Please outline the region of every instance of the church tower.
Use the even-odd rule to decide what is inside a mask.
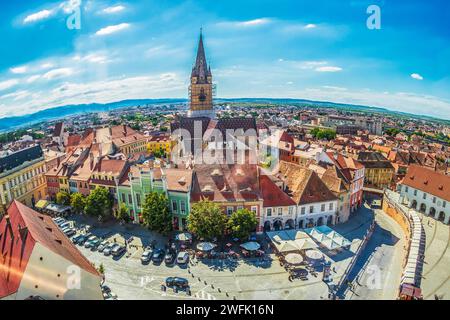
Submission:
[[[212,76],[210,68],[207,64],[204,49],[202,31],[200,31],[200,36],[197,53],[195,64],[191,73],[191,83],[189,88],[190,106],[188,113],[188,117],[204,117],[215,118],[215,114],[213,108],[213,92],[214,86],[212,82]]]

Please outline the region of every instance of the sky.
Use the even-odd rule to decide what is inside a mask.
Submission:
[[[203,31],[206,54],[216,84],[218,98],[262,97],[273,98],[297,98],[385,107],[389,109],[450,119],[450,1],[394,0],[200,0],[66,1],[10,1],[0,0],[0,118],[32,113],[56,106],[97,102],[104,103],[127,99],[154,98],[187,98],[190,72],[194,62],[200,27]],[[373,11],[366,12],[372,4],[380,9],[379,29],[368,28],[367,21],[372,22]],[[79,29],[70,24],[78,11],[80,19]]]

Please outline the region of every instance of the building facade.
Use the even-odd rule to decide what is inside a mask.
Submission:
[[[29,148],[24,149],[1,158],[0,159],[0,213],[4,212],[11,202],[15,199],[20,201],[31,207],[39,200],[47,197],[45,173],[46,167],[43,152],[40,146],[36,145]]]
[[[408,172],[398,186],[398,190],[401,196],[401,201],[409,207],[425,214],[445,223],[446,224],[450,224],[450,177],[445,175],[423,167],[415,165],[412,165],[408,168]]]

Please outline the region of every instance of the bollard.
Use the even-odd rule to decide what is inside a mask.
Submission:
[[[219,293],[221,293],[221,289],[219,288],[217,289]]]
[[[211,283],[211,288],[214,289],[214,285],[212,284]]]
[[[204,281],[204,284],[207,285],[207,283],[208,282]]]

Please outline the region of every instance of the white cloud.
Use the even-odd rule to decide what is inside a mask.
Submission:
[[[28,83],[32,83],[39,79],[40,77],[41,79],[41,75],[32,75],[34,76],[29,76],[31,77],[27,78],[26,82]]]
[[[116,13],[124,10],[125,8],[124,6],[120,5],[116,6],[114,6],[103,9],[102,12],[109,14]]]
[[[303,28],[308,29],[312,29],[317,27],[317,25],[313,24],[308,24]]]
[[[102,28],[95,33],[95,35],[102,36],[111,34],[128,28],[130,25],[127,23],[121,23],[121,24],[109,26]]]
[[[51,63],[44,63],[39,66],[43,69],[48,69],[53,67],[53,64]]]
[[[417,73],[414,73],[410,75],[411,77],[412,78],[416,80],[422,80],[424,79],[421,75]]]
[[[23,21],[24,24],[29,23],[30,23],[45,19],[51,16],[53,12],[52,10],[41,10],[41,11],[28,15]]]
[[[19,66],[21,67],[16,67],[10,68],[10,71],[15,74],[22,74],[26,72],[28,68],[27,66]]]
[[[272,22],[272,20],[268,18],[258,18],[256,19],[244,21],[231,21],[221,22],[217,24],[218,26],[229,27],[253,27],[260,26],[268,24]]]
[[[18,84],[20,82],[16,79],[8,79],[10,80],[1,81],[0,84],[0,90],[5,90],[10,88]]]
[[[80,0],[68,0],[62,3],[61,3],[59,7],[67,14],[73,13],[75,9],[80,7],[82,1]]]
[[[315,69],[315,71],[320,72],[338,72],[343,70],[342,68],[333,66],[323,66]]]
[[[14,102],[15,101],[23,99],[29,96],[31,94],[26,90],[21,90],[19,91],[18,91],[0,96],[0,99],[10,99],[12,98]]]
[[[50,80],[57,78],[65,77],[69,76],[73,74],[73,70],[70,68],[57,68],[59,69],[54,69],[49,71],[43,75],[43,78]]]

